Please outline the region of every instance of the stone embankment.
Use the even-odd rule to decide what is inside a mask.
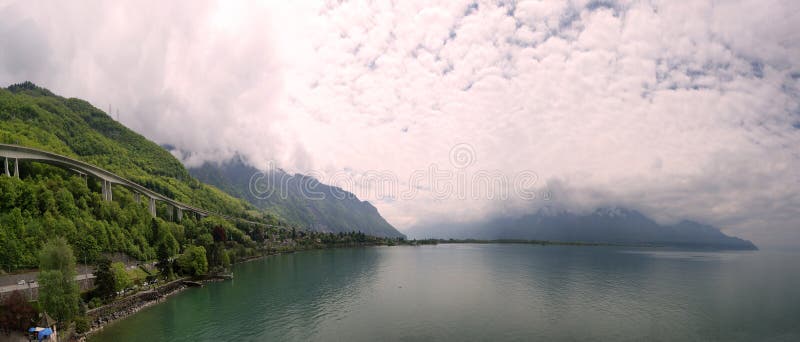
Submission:
[[[112,322],[129,316],[145,308],[163,301],[169,296],[177,293],[187,288],[184,283],[185,279],[179,279],[150,290],[140,292],[125,298],[117,300],[110,304],[99,307],[88,311],[87,314],[91,320],[91,329],[79,340],[83,341],[85,337],[100,330],[106,325]]]

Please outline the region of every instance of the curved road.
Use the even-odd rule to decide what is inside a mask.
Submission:
[[[4,157],[4,168],[2,172],[7,176],[12,176],[9,166],[9,161],[13,160],[14,166],[13,177],[18,177],[18,160],[27,160],[51,164],[72,170],[84,175],[91,175],[103,181],[103,195],[105,200],[112,200],[111,184],[121,185],[131,190],[136,194],[144,194],[150,198],[150,213],[155,216],[155,200],[163,201],[179,209],[178,219],[180,220],[182,211],[189,211],[204,216],[216,216],[231,220],[236,220],[255,225],[270,227],[283,228],[287,227],[266,224],[220,214],[174,200],[170,198],[101,168],[69,157],[37,149],[15,145],[0,144],[0,157]],[[38,282],[28,283],[24,285],[17,284],[0,286],[0,294],[18,290],[25,290],[38,287]],[[90,273],[76,275],[78,281],[95,277]]]
[[[0,144],[0,157],[4,157],[4,174],[11,177],[9,161],[14,159],[14,176],[18,176],[18,168],[17,161],[22,160],[30,160],[60,166],[77,172],[81,174],[90,175],[100,179],[103,183],[103,195],[106,200],[112,200],[111,184],[116,184],[124,186],[137,194],[144,194],[150,198],[150,212],[155,217],[155,201],[159,200],[167,203],[178,209],[178,220],[182,215],[182,211],[189,211],[204,216],[217,216],[231,220],[237,220],[251,224],[272,227],[282,227],[242,219],[217,213],[177,201],[99,167],[62,155],[33,148],[6,144]]]

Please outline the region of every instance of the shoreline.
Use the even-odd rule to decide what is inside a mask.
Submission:
[[[103,330],[107,326],[114,323],[134,315],[140,311],[149,307],[165,302],[171,297],[191,288],[184,283],[187,281],[195,281],[203,284],[207,283],[224,281],[212,275],[207,275],[200,278],[184,277],[174,280],[150,290],[137,293],[129,297],[118,299],[113,302],[87,311],[86,316],[91,317],[90,330],[78,336],[77,341],[85,341],[92,335]],[[362,245],[360,246],[342,246],[323,248],[314,248],[271,253],[250,257],[231,264],[231,266],[263,259],[269,257],[300,252],[332,248],[354,248],[373,247],[377,245]]]
[[[125,319],[147,308],[167,301],[171,297],[192,287],[185,284],[186,281],[195,281],[201,283],[207,283],[224,281],[213,275],[207,275],[199,278],[184,277],[177,279],[153,289],[135,294],[130,297],[120,299],[112,303],[90,310],[86,313],[91,319],[91,329],[78,337],[78,341],[86,341],[88,337],[102,330],[108,325]],[[631,247],[657,248],[665,246],[647,245],[632,245],[572,242],[545,241],[531,240],[479,240],[465,239],[463,240],[438,240],[437,244],[447,245],[452,244],[519,244],[549,246],[588,247]],[[419,247],[432,244],[420,244],[380,245],[361,245],[331,246],[319,248],[311,248],[270,253],[251,257],[235,262],[231,266],[263,259],[273,256],[325,249],[348,248],[359,248],[385,246],[390,247],[398,246]]]
[[[172,296],[182,292],[190,287],[182,283],[190,278],[183,277],[162,285],[154,289],[138,293],[131,296],[87,311],[87,316],[91,318],[90,326],[90,330],[78,336],[78,341],[86,341],[88,337],[102,330],[110,324],[122,320],[135,314],[144,309],[166,301]]]
[[[207,275],[199,278],[185,277],[177,279],[153,289],[135,294],[130,297],[120,299],[112,303],[87,311],[87,315],[92,319],[90,330],[79,336],[77,341],[85,341],[92,335],[102,330],[108,325],[125,319],[147,308],[167,301],[171,297],[191,288],[184,282],[193,281],[204,284],[214,282],[224,281],[214,275]],[[444,245],[451,244],[521,244],[547,246],[596,247],[631,247],[658,248],[664,246],[644,245],[622,245],[595,243],[565,243],[548,241],[524,240],[446,240],[437,242]],[[394,247],[390,245],[362,245],[358,246],[341,246],[317,248],[312,248],[271,253],[250,257],[236,262],[230,265],[242,264],[271,257],[307,251],[342,248],[359,248],[385,246]],[[403,244],[394,246],[419,247],[435,244]]]
[[[222,281],[210,274],[200,278],[183,277],[162,285],[150,290],[134,294],[130,297],[119,299],[113,302],[87,311],[87,316],[91,318],[90,330],[79,336],[78,341],[85,341],[92,335],[103,330],[108,325],[125,319],[147,308],[167,301],[170,297],[180,293],[190,288],[183,282],[194,281],[205,284],[206,283]],[[238,261],[230,266],[259,260],[270,257],[307,251],[342,248],[359,248],[383,246],[394,247],[387,245],[350,245],[292,250],[265,254],[251,257]],[[415,247],[424,246],[429,244],[402,244],[397,246]],[[175,287],[159,293],[163,289],[170,287]],[[461,241],[456,243],[473,243],[471,242]]]

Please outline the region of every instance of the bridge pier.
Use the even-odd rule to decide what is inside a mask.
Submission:
[[[81,176],[88,185],[88,176],[101,181],[104,200],[111,201],[113,197],[112,184],[120,185],[135,192],[137,201],[143,201],[142,195],[149,197],[149,211],[152,217],[157,217],[156,200],[160,200],[173,207],[173,211],[166,214],[180,221],[183,217],[183,212],[188,210],[189,217],[195,217],[199,220],[209,215],[217,215],[225,219],[236,219],[179,202],[101,168],[69,157],[28,147],[4,144],[0,143],[0,158],[3,158],[3,167],[0,171],[0,178],[3,174],[12,177],[10,163],[15,162],[13,173],[13,177],[21,177],[19,164],[20,160],[50,164],[69,170],[74,170]]]
[[[87,184],[88,186],[88,176],[87,174],[80,171],[76,169],[73,169],[73,171],[75,171],[84,182],[84,184]]]
[[[140,193],[136,192],[134,192],[134,197],[135,201],[137,204],[141,203],[141,197]]]
[[[102,180],[102,189],[103,199],[107,201],[111,201],[113,199],[113,195],[111,186],[111,182],[106,180]]]
[[[149,211],[152,217],[156,217],[156,206],[155,199],[151,197],[149,199]]]

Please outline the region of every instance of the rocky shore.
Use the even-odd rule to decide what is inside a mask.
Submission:
[[[130,316],[145,308],[165,301],[168,297],[178,293],[188,288],[187,282],[191,278],[185,277],[160,286],[155,289],[141,292],[122,299],[117,300],[112,303],[87,311],[87,315],[91,319],[89,331],[79,336],[76,341],[84,341],[91,335],[101,330],[107,325],[113,322]],[[217,282],[232,279],[232,275],[221,274],[193,278],[201,283]],[[293,253],[296,251],[283,251],[285,252],[271,253],[249,257],[236,263],[250,262],[272,256]]]
[[[87,314],[91,320],[91,325],[90,330],[81,336],[78,340],[85,341],[88,336],[100,330],[109,323],[129,316],[147,307],[164,301],[170,296],[179,293],[188,287],[184,283],[185,279],[179,279],[165,284],[154,289],[138,293],[129,297],[118,300],[110,304],[99,307],[88,311]]]
[[[190,278],[181,278],[160,286],[152,290],[141,292],[106,305],[87,311],[87,315],[91,320],[90,330],[79,337],[77,341],[85,341],[87,337],[101,330],[107,325],[113,322],[130,316],[147,307],[163,302],[170,296],[179,293],[188,288],[186,281]],[[212,275],[199,278],[201,283],[223,281],[231,278],[227,275]],[[267,254],[255,256],[239,261],[239,263],[252,261],[275,255],[279,255],[282,253],[269,253]]]

